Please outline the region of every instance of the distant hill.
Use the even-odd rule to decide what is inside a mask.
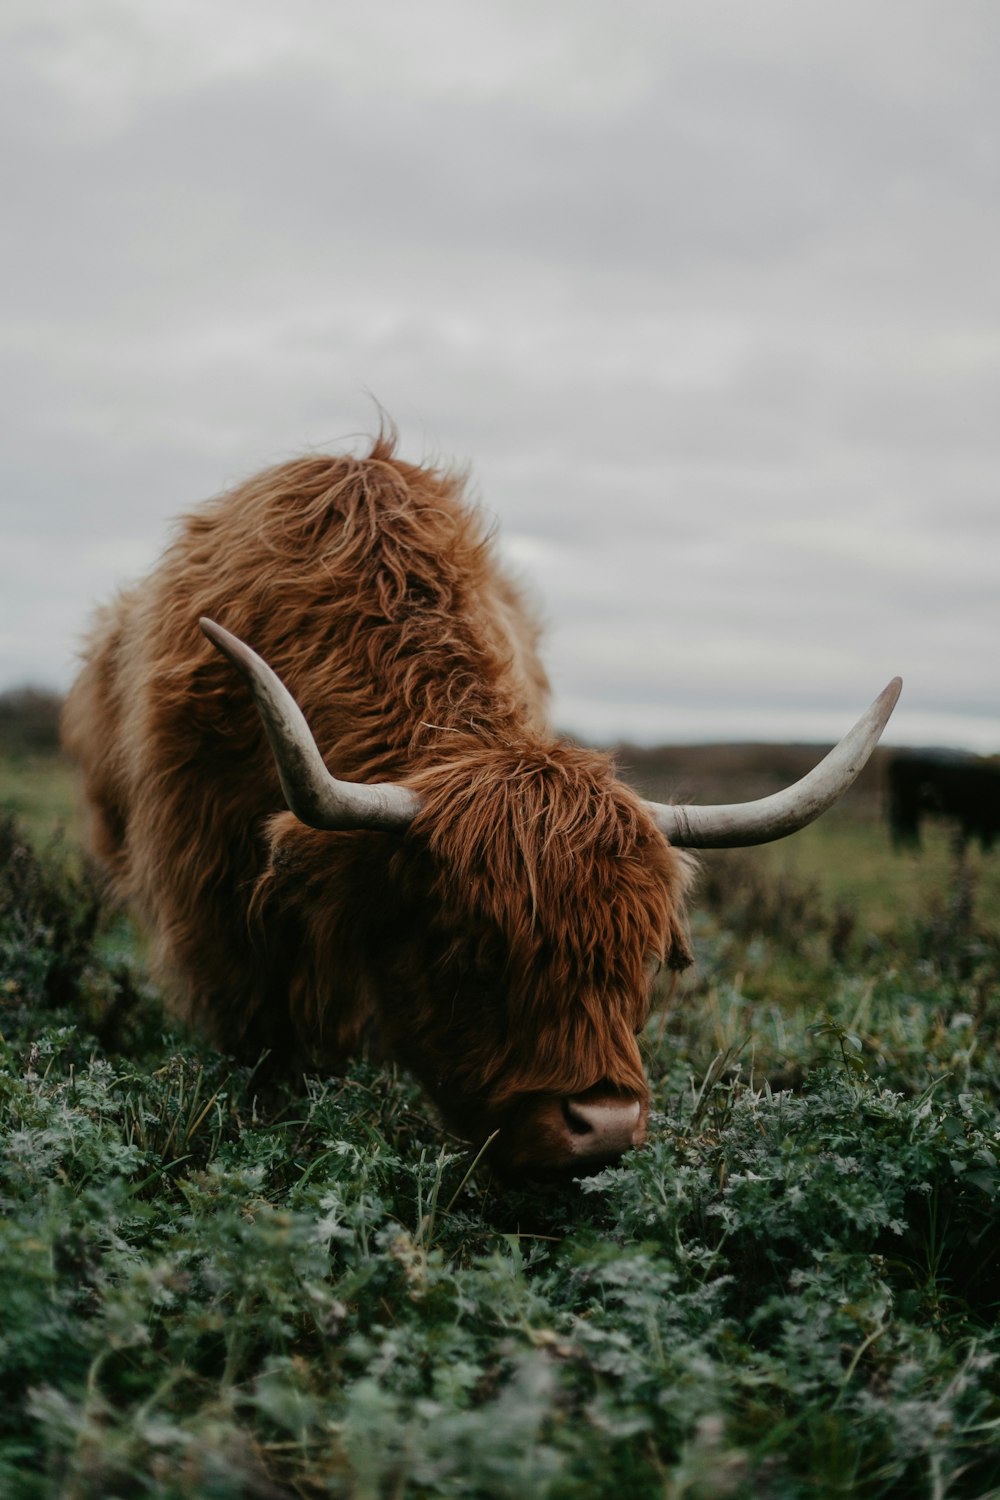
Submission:
[[[56,751],[59,745],[59,718],[63,701],[62,694],[29,685],[0,693],[0,754],[9,755],[44,754]]]
[[[767,796],[797,781],[816,765],[833,746],[826,744],[727,743],[646,748],[625,744],[613,750],[622,777],[645,796],[660,801],[711,803],[737,802]],[[897,751],[877,748],[865,768],[844,797],[843,806],[861,815],[877,815],[882,807],[886,767]]]

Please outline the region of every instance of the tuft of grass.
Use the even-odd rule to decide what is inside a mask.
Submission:
[[[649,1144],[617,1167],[555,1193],[505,1189],[439,1126],[406,1076],[359,1061],[339,1077],[280,1082],[218,1055],[168,1023],[142,969],[142,950],[81,865],[3,825],[0,846],[0,1492],[17,1500],[116,1496],[589,1497],[986,1496],[1000,1487],[1000,1055],[997,1044],[1000,944],[980,905],[976,867],[953,868],[949,886],[876,933],[846,892],[740,860],[709,871],[697,926],[698,974],[663,1005],[645,1044],[654,1097]]]

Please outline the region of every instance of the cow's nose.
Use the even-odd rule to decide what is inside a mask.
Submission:
[[[567,1143],[574,1160],[579,1160],[580,1164],[615,1160],[626,1151],[641,1144],[645,1134],[640,1101],[612,1094],[593,1092],[565,1099],[562,1104],[562,1111],[567,1131]]]
[[[500,1174],[510,1179],[559,1179],[589,1175],[617,1162],[626,1151],[643,1144],[646,1134],[648,1107],[646,1098],[628,1094],[613,1085],[602,1083],[573,1096],[544,1095],[525,1098],[519,1110],[513,1110],[498,1132],[493,1161]]]

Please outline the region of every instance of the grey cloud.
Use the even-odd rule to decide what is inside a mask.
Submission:
[[[472,461],[473,485],[544,601],[562,721],[593,735],[656,734],[661,701],[685,734],[786,732],[796,702],[807,726],[853,701],[882,657],[906,672],[913,727],[966,724],[970,742],[1000,741],[1000,705],[981,660],[1000,623],[991,571],[1000,531],[996,504],[1000,201],[996,152],[999,16],[990,5],[933,3],[704,5],[671,12],[644,0],[626,14],[603,5],[509,6],[480,19],[460,5],[396,6],[367,17],[340,5],[235,8],[174,17],[99,0],[86,39],[71,11],[12,7],[22,26],[0,61],[0,188],[10,209],[0,313],[0,379],[6,426],[0,470],[0,680],[67,680],[69,644],[89,601],[153,561],[173,515],[264,463],[373,428],[375,395],[399,423],[407,454]]]

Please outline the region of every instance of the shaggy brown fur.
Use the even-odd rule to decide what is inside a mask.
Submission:
[[[183,1012],[206,1028],[220,1046],[252,1058],[265,1046],[291,1061],[336,1067],[366,1034],[414,1070],[457,1128],[474,1140],[500,1126],[508,1163],[544,1157],[533,1100],[568,1098],[601,1084],[644,1101],[646,1085],[634,1035],[646,1018],[650,964],[689,962],[683,924],[685,861],[661,837],[641,801],[617,780],[608,758],[555,739],[546,723],[547,682],[536,653],[537,627],[517,590],[500,569],[479,517],[464,505],[457,477],[398,460],[391,440],[380,436],[367,458],[312,456],[270,470],[190,515],[154,575],[101,614],[64,714],[64,741],[83,766],[95,848],[121,897],[139,910],[155,933],[157,963]],[[315,832],[286,811],[276,771],[248,690],[196,627],[200,614],[216,619],[265,657],[299,702],[331,768],[345,779],[403,781],[422,795],[423,811],[407,834]]]

